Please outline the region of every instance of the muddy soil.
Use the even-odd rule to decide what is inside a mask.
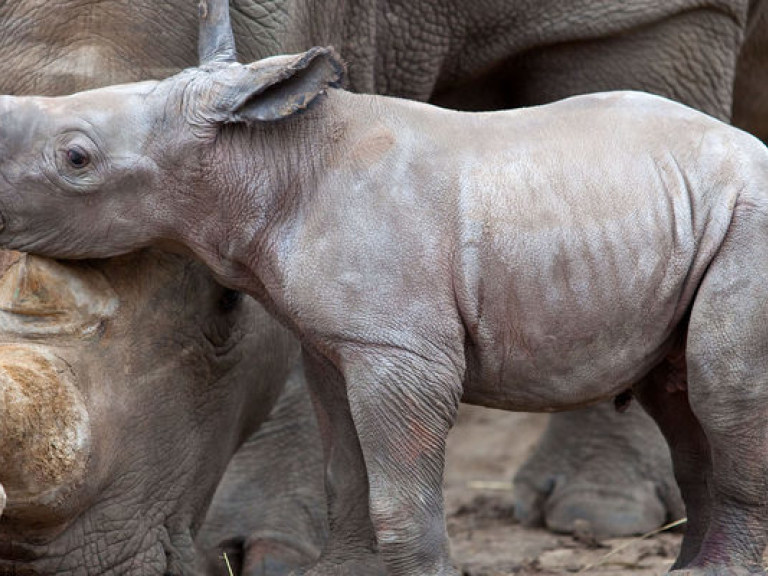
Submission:
[[[586,533],[577,538],[553,534],[545,530],[525,528],[514,522],[511,480],[515,471],[529,454],[546,423],[546,415],[510,413],[470,406],[462,406],[458,423],[449,439],[445,491],[449,532],[451,536],[453,557],[467,576],[594,574],[617,576],[653,576],[663,574],[673,562],[681,539],[679,534],[662,534],[646,539],[615,539],[597,542]]]

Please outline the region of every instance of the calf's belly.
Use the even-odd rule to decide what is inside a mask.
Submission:
[[[669,353],[675,340],[674,334],[663,338],[649,338],[640,333],[630,338],[616,338],[616,345],[607,345],[604,341],[611,338],[611,334],[584,343],[567,338],[560,339],[553,333],[538,341],[531,341],[509,346],[496,346],[493,350],[479,351],[470,347],[468,351],[467,369],[462,402],[515,411],[548,412],[576,409],[614,396],[626,390],[639,381]]]

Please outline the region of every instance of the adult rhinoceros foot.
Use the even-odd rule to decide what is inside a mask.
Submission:
[[[554,414],[535,452],[521,468],[515,478],[515,513],[518,520],[528,526],[545,526],[556,532],[569,533],[584,531],[598,538],[641,534],[659,527],[669,520],[684,517],[684,508],[673,476],[668,448],[654,423],[635,402],[624,413],[617,412],[611,402],[575,412]]]

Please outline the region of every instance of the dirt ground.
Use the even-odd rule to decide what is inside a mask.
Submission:
[[[458,423],[449,440],[445,490],[449,531],[452,541],[452,554],[467,576],[594,574],[617,576],[653,576],[663,574],[674,560],[681,538],[679,534],[662,534],[641,541],[637,539],[619,539],[596,542],[592,539],[557,535],[544,530],[525,528],[513,522],[513,499],[511,481],[515,471],[529,454],[546,423],[546,415],[511,413],[462,405]]]

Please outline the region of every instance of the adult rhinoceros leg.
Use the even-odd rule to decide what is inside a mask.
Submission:
[[[196,542],[209,555],[207,573],[227,575],[222,554],[227,553],[230,564],[239,566],[237,573],[246,576],[280,576],[316,560],[327,537],[327,523],[323,477],[322,451],[314,412],[309,398],[302,367],[298,364],[287,381],[283,393],[269,417],[238,451],[230,463],[217,491]]]
[[[307,384],[314,406],[323,446],[325,474],[325,490],[327,501],[329,537],[318,561],[304,573],[314,576],[380,576],[386,573],[377,551],[376,538],[369,513],[369,487],[366,476],[366,467],[350,409],[350,405],[341,374],[324,358],[305,352],[304,361]]]
[[[764,142],[768,142],[768,102],[764,95],[768,92],[768,1],[754,3],[755,11],[751,18],[744,47],[741,52],[739,59],[734,87],[733,124],[748,131],[761,138]]]
[[[599,537],[639,534],[655,529],[670,518],[676,519],[684,516],[684,509],[672,472],[669,451],[654,421],[634,402],[625,413],[619,413],[610,403],[574,412],[558,414],[552,418],[535,452],[519,471],[514,480],[515,515],[526,526],[545,526],[556,532],[588,531]]]

